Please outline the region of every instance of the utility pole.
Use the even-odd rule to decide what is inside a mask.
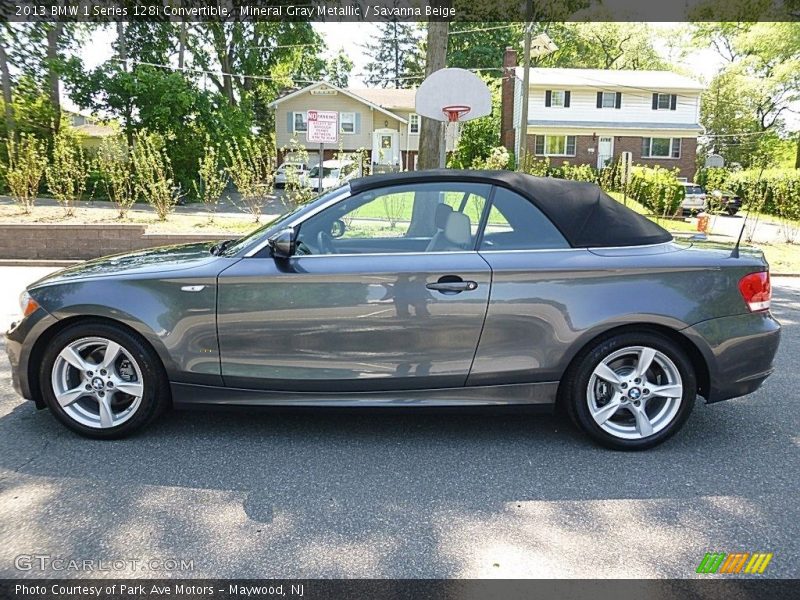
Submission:
[[[517,169],[521,170],[524,166],[527,148],[528,111],[530,87],[530,65],[532,57],[540,57],[552,53],[558,49],[557,45],[551,40],[547,34],[543,33],[532,39],[532,29],[533,25],[530,21],[532,6],[532,2],[527,3],[526,25],[524,41],[522,105],[520,109],[520,142],[517,153]]]
[[[520,127],[519,144],[517,158],[517,170],[521,170],[524,166],[527,152],[528,107],[529,101],[530,59],[531,58],[532,26],[531,22],[526,22],[524,38],[523,71],[522,94],[522,104],[520,108]],[[530,11],[530,2],[528,2],[528,7],[526,17],[529,17]]]

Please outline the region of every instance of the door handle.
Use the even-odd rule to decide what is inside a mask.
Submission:
[[[459,293],[463,291],[471,291],[477,289],[478,285],[475,281],[449,280],[442,281],[441,278],[438,282],[426,284],[426,288],[432,290],[439,291],[443,293]]]

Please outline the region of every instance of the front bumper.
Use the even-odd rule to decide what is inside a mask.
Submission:
[[[32,350],[35,342],[44,331],[58,321],[43,309],[39,308],[27,317],[13,323],[5,335],[5,342],[6,350],[11,366],[13,388],[24,398],[29,399],[35,399],[30,379],[28,375]]]
[[[712,319],[696,324],[682,331],[698,346],[704,355],[709,368],[709,388],[706,393],[707,402],[712,403],[749,394],[758,389],[763,382],[774,370],[773,362],[779,346],[781,326],[768,311]]]

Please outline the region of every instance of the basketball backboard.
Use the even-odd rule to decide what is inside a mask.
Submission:
[[[491,114],[492,107],[491,93],[487,85],[476,75],[468,70],[457,68],[446,68],[434,72],[423,81],[416,93],[415,106],[416,113],[425,117],[440,121],[467,121]]]

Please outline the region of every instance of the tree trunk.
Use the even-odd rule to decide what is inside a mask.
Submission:
[[[797,135],[797,148],[795,166],[796,169],[800,169],[800,132],[798,132]]]
[[[58,65],[58,46],[63,28],[63,24],[54,22],[47,32],[47,62],[49,93],[49,97],[53,113],[52,132],[54,136],[58,133],[60,126],[61,114],[60,91],[60,81]]]
[[[178,68],[182,71],[184,67],[185,63],[186,42],[187,34],[187,24],[185,20],[183,20],[180,26],[179,37],[178,60]]]
[[[442,138],[441,122],[424,117],[422,116],[420,126],[418,169],[429,169],[443,167],[440,163],[440,146]],[[446,63],[449,23],[432,21],[428,23],[426,66],[425,75],[429,76],[434,72],[445,67]]]
[[[125,22],[119,21],[116,23],[117,31],[117,48],[119,59],[121,63],[123,71],[127,72],[128,68],[127,63],[128,54],[127,53],[127,43],[125,26]],[[133,135],[134,133],[132,123],[132,103],[128,100],[124,109],[124,127],[128,152],[131,153],[133,146]]]
[[[5,120],[8,139],[14,139],[15,135],[15,123],[12,99],[12,95],[11,80],[8,65],[6,52],[3,40],[0,40],[0,77],[2,80],[2,90],[4,105]]]
[[[440,162],[440,153],[443,140],[443,133],[442,122],[421,116],[419,143],[418,169],[430,169],[444,167]],[[446,66],[449,22],[433,22],[428,23],[426,66],[426,77]],[[435,232],[435,221],[434,217],[436,205],[435,199],[424,193],[417,193],[412,212],[411,222],[406,237],[431,237]]]

